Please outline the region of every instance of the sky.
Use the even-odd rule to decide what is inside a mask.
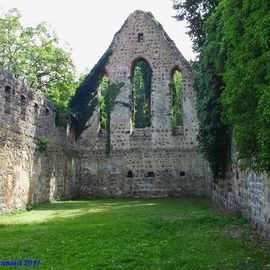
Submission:
[[[0,0],[0,9],[5,12],[11,8],[17,7],[22,14],[22,24],[28,26],[33,26],[41,22],[47,22],[56,33],[62,43],[67,42],[72,50],[72,58],[79,74],[91,69],[107,49],[111,42],[115,33],[119,30],[130,13],[136,10],[150,11],[163,26],[166,31],[187,60],[192,60],[196,57],[192,50],[192,44],[187,34],[185,34],[186,30],[184,22],[177,22],[172,16],[176,14],[172,7],[172,0],[104,0],[102,1],[96,0],[5,0]]]

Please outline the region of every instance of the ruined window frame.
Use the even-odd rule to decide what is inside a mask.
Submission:
[[[151,66],[147,60],[143,57],[139,57],[135,59],[134,60],[131,65],[130,75],[131,87],[131,115],[132,129],[148,129],[151,127],[152,123],[152,108],[151,104],[152,96],[152,84],[153,70]],[[144,103],[147,107],[147,111],[148,113],[144,115],[146,119],[143,120],[149,123],[145,124],[139,124],[136,120],[136,114],[138,110],[136,112],[136,107],[135,102],[136,98],[134,94],[134,83],[133,81],[135,69],[136,69],[137,65],[140,65],[140,62],[148,69],[143,71],[144,80],[148,81],[147,86],[145,86],[143,91],[144,93],[144,97],[145,101]]]
[[[182,71],[179,67],[180,66],[176,66],[171,70],[170,79],[170,89],[172,101],[171,106],[171,114],[172,134],[175,136],[179,135],[183,135],[184,116],[183,103],[183,94],[185,86],[184,85],[184,75]],[[175,105],[176,100],[175,95],[178,93],[175,93],[174,84],[174,77],[177,71],[181,74],[181,83],[180,96],[180,100],[179,102],[180,106],[176,112],[173,110],[176,108]],[[178,117],[174,115],[178,113],[179,115],[180,113],[180,119],[178,119],[174,120],[174,117]]]

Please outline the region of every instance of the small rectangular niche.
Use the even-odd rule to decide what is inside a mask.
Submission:
[[[138,33],[137,38],[137,42],[139,43],[143,43],[144,41],[144,34],[142,33]]]
[[[11,112],[11,88],[10,86],[6,86],[5,89],[5,104],[4,111],[6,114],[10,114]]]
[[[5,88],[5,92],[6,94],[10,94],[11,92],[11,87],[10,86],[6,86]]]
[[[23,95],[21,95],[21,119],[24,120],[26,119],[26,97]]]
[[[184,177],[186,175],[185,171],[180,171],[180,174],[178,174],[182,177]]]
[[[34,112],[37,113],[38,113],[39,109],[39,106],[36,102],[34,105]]]
[[[148,171],[147,173],[147,177],[155,177],[155,173],[152,171]]]
[[[133,178],[133,174],[131,170],[129,170],[126,176],[128,178]]]

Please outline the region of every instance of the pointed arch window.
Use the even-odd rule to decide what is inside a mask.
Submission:
[[[131,105],[132,113],[132,122],[134,128],[145,128],[151,126],[151,85],[152,69],[144,58],[140,58],[133,63],[131,73],[132,74],[131,78],[132,88],[132,107]]]
[[[172,73],[172,120],[172,124],[173,128],[175,128],[183,126],[183,109],[182,102],[183,82],[183,77],[181,72],[179,69],[175,69]]]
[[[100,126],[101,130],[105,130],[107,129],[108,121],[108,113],[106,109],[106,105],[105,96],[109,86],[110,82],[109,76],[106,74],[104,74],[101,79],[100,84]]]

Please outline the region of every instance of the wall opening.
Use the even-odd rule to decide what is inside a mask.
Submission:
[[[108,121],[108,113],[106,110],[105,95],[108,90],[108,89],[110,82],[109,76],[106,74],[104,74],[101,79],[99,87],[100,89],[100,129],[104,131],[105,130],[107,129]]]
[[[184,171],[181,171],[179,175],[182,177],[186,175]]]
[[[39,111],[39,106],[36,102],[34,105],[34,111],[37,115]]]
[[[144,34],[142,33],[138,33],[137,40],[137,42],[141,43],[144,42]]]
[[[131,170],[129,170],[127,174],[127,178],[133,178],[133,174]]]
[[[155,173],[152,171],[148,171],[147,176],[148,177],[155,177]]]
[[[173,128],[179,127],[183,126],[183,114],[182,101],[183,81],[183,77],[181,72],[179,69],[175,69],[172,73],[172,79],[171,77],[172,83],[171,82],[172,88],[172,124]]]
[[[10,114],[11,112],[11,88],[10,86],[6,86],[5,89],[5,102],[4,111],[5,113]]]
[[[131,72],[132,76],[131,75],[132,91],[132,104],[131,108],[132,112],[132,122],[134,128],[145,128],[151,126],[151,84],[152,70],[146,60],[141,58],[133,63]]]
[[[20,98],[21,102],[21,119],[24,120],[26,119],[26,97],[23,95],[21,95],[21,100]]]

